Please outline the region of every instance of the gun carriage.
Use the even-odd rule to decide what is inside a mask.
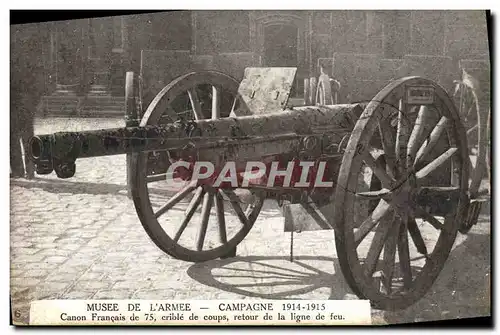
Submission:
[[[391,310],[402,309],[412,305],[427,292],[445,264],[458,232],[477,220],[478,209],[472,209],[468,189],[469,171],[466,133],[454,104],[443,88],[434,82],[420,77],[408,77],[393,81],[367,103],[309,106],[286,108],[289,92],[296,72],[296,68],[247,68],[241,83],[226,75],[215,71],[195,72],[178,77],[160,91],[139,119],[136,109],[133,73],[127,73],[126,90],[127,127],[81,132],[66,132],[35,136],[30,143],[29,154],[40,174],[55,172],[60,179],[74,176],[77,158],[111,155],[128,154],[131,194],[140,221],[152,241],[163,251],[174,258],[195,262],[235,256],[237,246],[251,230],[267,199],[275,199],[292,218],[285,223],[286,231],[332,230],[340,266],[349,286],[360,298],[369,299],[376,308]],[[196,162],[211,162],[217,171],[236,172],[236,184],[226,179],[219,183],[213,178],[198,178],[194,175]],[[287,170],[289,162],[310,162],[307,187],[297,187],[305,182],[300,177],[306,165],[294,164],[287,175],[270,175],[272,169]],[[259,162],[267,168],[266,173],[244,182],[249,162]],[[436,237],[434,245],[429,247],[423,233],[430,230]],[[172,190],[158,186],[170,178],[179,182]],[[177,211],[185,212],[182,220],[168,219]],[[196,237],[182,241],[190,228]],[[323,179],[319,181],[311,177],[320,171]],[[168,167],[185,162],[172,172]]]

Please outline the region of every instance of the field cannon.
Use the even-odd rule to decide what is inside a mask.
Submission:
[[[477,220],[478,210],[468,195],[468,155],[466,135],[455,106],[443,88],[431,81],[420,77],[407,77],[391,82],[371,100],[363,103],[286,108],[296,68],[247,68],[241,82],[219,72],[193,72],[177,78],[159,92],[140,119],[136,117],[133,73],[128,72],[126,84],[127,127],[79,132],[66,132],[35,136],[31,139],[29,153],[40,175],[55,172],[60,179],[74,176],[77,158],[107,155],[127,154],[129,158],[131,195],[140,221],[152,241],[163,251],[175,258],[195,262],[235,256],[237,246],[253,227],[266,199],[275,199],[282,206],[285,217],[285,230],[293,232],[320,229],[334,231],[334,240],[341,269],[350,287],[360,298],[369,299],[376,308],[389,310],[404,309],[419,300],[430,288],[445,264],[458,232]],[[173,220],[167,213],[184,212],[183,220]]]

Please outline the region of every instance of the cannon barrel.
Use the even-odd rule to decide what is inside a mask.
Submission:
[[[77,158],[104,156],[160,150],[170,150],[181,149],[191,142],[198,143],[205,148],[223,147],[229,143],[227,139],[256,141],[264,143],[283,140],[283,137],[300,139],[304,135],[322,134],[327,133],[342,134],[350,131],[363,110],[360,104],[298,107],[293,109],[277,113],[225,118],[214,120],[210,119],[187,122],[179,122],[163,125],[151,125],[76,132],[61,132],[45,135],[39,135],[32,138],[28,150],[28,155],[36,165],[38,174],[49,174],[55,169],[58,176],[62,178],[71,177],[74,173],[74,164]],[[282,152],[271,152],[276,155]]]

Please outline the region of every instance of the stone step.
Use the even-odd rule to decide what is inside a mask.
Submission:
[[[69,96],[76,96],[76,92],[72,91],[64,90],[58,90],[52,95],[57,96],[64,96],[62,97]]]
[[[111,105],[93,105],[95,106],[89,105],[82,106],[74,105],[61,105],[57,106],[55,105],[51,105],[43,109],[47,110],[45,111],[64,110],[77,110],[78,107],[81,110],[114,110],[118,111],[123,110],[124,112],[124,108],[123,106]]]
[[[62,111],[60,110],[55,109],[51,110],[48,110],[43,113],[39,113],[45,117],[80,117],[84,116],[91,117],[113,117],[124,118],[124,112],[120,110],[103,109],[101,110],[82,110],[78,111],[75,109],[66,110]]]
[[[88,93],[90,94],[88,95],[95,96],[107,96],[110,94],[107,92],[92,91]]]
[[[103,94],[91,94],[85,97],[62,95],[43,96],[38,107],[39,113],[48,116],[84,116],[82,115],[89,116],[94,115],[99,116],[103,115],[120,116],[124,116],[125,104],[124,97],[113,97],[108,93]]]
[[[93,84],[89,87],[96,89],[100,89],[105,90],[107,89],[107,85],[99,84]]]
[[[67,101],[72,100],[77,101],[81,99],[85,99],[88,101],[107,101],[122,102],[124,101],[124,97],[116,96],[112,96],[108,93],[107,95],[87,95],[86,97],[72,96],[59,96],[55,95],[47,96],[43,96],[42,99],[45,100],[53,102],[58,101]]]

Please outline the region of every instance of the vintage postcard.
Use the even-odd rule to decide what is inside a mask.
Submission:
[[[378,325],[472,318],[486,323],[491,316],[490,115],[490,13],[485,10],[303,10],[194,11],[185,10],[144,13],[117,12],[112,16],[63,19],[10,25],[10,299],[13,325]]]

